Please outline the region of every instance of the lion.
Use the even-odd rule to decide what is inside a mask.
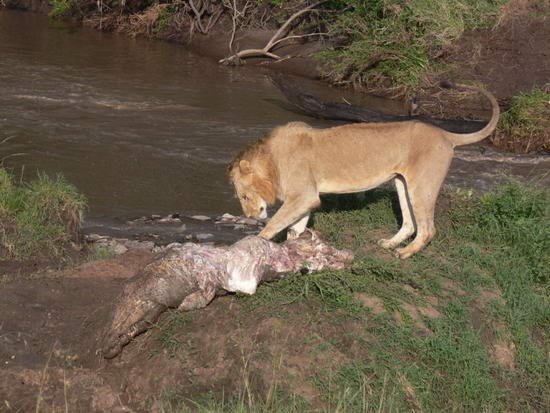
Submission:
[[[415,233],[415,237],[408,245],[395,249],[395,256],[405,259],[425,247],[435,237],[434,212],[437,197],[450,165],[455,147],[478,142],[491,134],[496,128],[500,113],[499,106],[493,94],[474,86],[456,85],[456,87],[478,91],[490,101],[492,108],[492,117],[486,126],[474,133],[458,134],[415,120],[384,123],[357,123],[323,129],[316,129],[303,122],[293,122],[275,129],[265,137],[243,150],[230,164],[228,168],[230,178],[245,215],[249,217],[267,218],[267,206],[281,200],[282,205],[258,235],[269,240],[288,226],[287,238],[297,238],[306,227],[311,211],[321,205],[320,195],[329,193],[340,194],[366,191],[393,179],[397,192],[402,215],[402,226],[392,238],[379,240],[378,244],[385,249],[394,249]]]

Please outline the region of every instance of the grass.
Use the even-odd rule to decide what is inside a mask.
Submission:
[[[533,88],[532,90],[513,97],[509,109],[502,114],[499,127],[499,132],[493,139],[493,143],[501,147],[520,152],[528,152],[534,148],[539,148],[544,151],[550,152],[550,94],[538,88]]]
[[[411,1],[397,0],[384,1],[376,0],[366,2],[361,0],[346,1],[334,0],[331,4],[337,9],[344,9],[335,20],[327,15],[327,28],[330,38],[339,39],[339,46],[320,52],[319,57],[326,65],[325,75],[337,83],[361,84],[372,89],[381,88],[392,89],[398,93],[420,87],[428,75],[437,69],[437,57],[442,53],[443,49],[461,36],[464,31],[480,28],[489,28],[496,24],[501,8],[508,1],[504,0],[462,0],[458,1],[415,0]]]
[[[28,183],[16,184],[12,175],[7,172],[4,168],[0,168],[0,259],[27,259],[39,257],[57,257],[61,256],[67,243],[72,240],[78,241],[79,228],[85,206],[85,198],[77,192],[76,188],[65,181],[62,176],[51,178],[41,173],[32,181]]]
[[[252,296],[237,296],[242,314],[251,314],[250,329],[255,329],[262,319],[276,318],[287,324],[295,323],[297,310],[308,320],[297,338],[307,346],[310,360],[328,360],[332,363],[310,362],[312,375],[302,378],[317,390],[316,405],[295,393],[292,386],[272,383],[281,396],[277,403],[266,404],[265,390],[249,388],[253,398],[226,397],[224,402],[214,395],[208,400],[194,400],[193,409],[206,412],[283,412],[306,411],[357,412],[439,411],[530,412],[547,411],[550,404],[550,364],[548,359],[550,314],[550,201],[548,191],[510,182],[478,198],[465,191],[447,192],[441,196],[446,205],[437,212],[439,234],[429,247],[406,261],[397,260],[376,246],[375,240],[397,230],[399,224],[393,209],[397,202],[393,193],[382,190],[371,191],[364,200],[351,196],[329,197],[324,200],[322,209],[315,214],[314,226],[335,245],[351,247],[357,253],[352,269],[291,276],[277,282],[264,285]],[[364,297],[378,297],[384,308],[376,311],[363,301]],[[292,376],[282,355],[279,373],[292,381]],[[496,355],[497,348],[508,348],[509,363],[502,362]],[[187,411],[188,401],[165,411]],[[251,354],[249,366],[253,366],[254,358]]]
[[[88,256],[88,260],[91,261],[97,260],[108,259],[115,257],[115,253],[109,248],[105,246],[99,245],[93,245],[90,249],[90,253]]]
[[[71,0],[52,0],[50,4],[51,6],[51,10],[49,14],[50,17],[55,19],[56,18],[60,18],[66,15],[72,7]]]
[[[547,327],[550,323],[550,313],[548,287],[548,270],[550,263],[550,205],[547,192],[524,187],[518,184],[509,184],[477,199],[454,199],[455,205],[446,212],[445,236],[436,240],[430,251],[414,257],[405,274],[396,273],[395,282],[402,282],[409,278],[413,280],[428,272],[434,283],[448,277],[460,283],[467,294],[453,297],[442,309],[443,317],[427,321],[432,334],[428,337],[414,336],[411,325],[389,328],[385,325],[373,328],[376,336],[383,338],[384,346],[377,355],[379,362],[395,361],[389,377],[401,367],[422,405],[426,410],[441,409],[475,411],[494,409],[498,411],[511,404],[529,410],[548,406],[548,398],[544,390],[550,383],[550,366],[545,355],[548,350],[548,334]],[[505,301],[503,322],[510,331],[516,350],[517,372],[503,372],[490,357],[481,337],[472,321],[472,312],[477,305],[475,297],[484,289],[501,291]],[[518,383],[524,383],[525,399],[513,395],[517,389],[498,391],[498,381],[508,381],[510,375],[517,375]],[[384,278],[394,273],[395,262],[388,262]],[[404,299],[390,293],[390,297],[383,297],[386,302],[393,296],[393,305]],[[367,258],[361,268],[368,275],[371,260]],[[407,363],[402,357],[411,354],[417,355]],[[317,222],[322,229],[325,217],[320,216]],[[538,342],[532,338],[542,334]]]
[[[170,26],[173,17],[173,13],[172,6],[168,5],[167,7],[161,9],[155,22],[155,26],[152,30],[153,33],[160,33],[165,29]]]

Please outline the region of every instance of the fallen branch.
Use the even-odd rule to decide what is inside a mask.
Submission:
[[[202,308],[208,305],[216,296],[231,292],[254,294],[259,283],[282,278],[291,273],[295,273],[305,268],[311,272],[325,268],[342,269],[351,263],[354,255],[349,251],[336,249],[321,239],[314,233],[308,230],[298,238],[277,244],[256,236],[249,236],[228,247],[218,247],[189,243],[171,249],[147,266],[137,275],[129,280],[116,300],[109,325],[103,337],[102,353],[105,358],[112,358],[119,354],[124,346],[140,333],[148,329],[167,308],[177,308],[181,311],[188,311]]]
[[[329,1],[327,0],[322,0],[298,11],[289,17],[285,23],[281,26],[264,47],[260,49],[246,49],[226,58],[220,60],[219,63],[226,64],[233,64],[241,61],[242,58],[254,56],[265,56],[278,60],[281,58],[270,50],[280,42],[295,38],[316,35],[320,35],[320,33],[315,33],[299,36],[289,36],[283,37],[291,23],[300,16],[312,10],[318,6]]]

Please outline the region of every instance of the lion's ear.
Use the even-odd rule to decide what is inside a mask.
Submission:
[[[252,168],[250,162],[246,160],[241,160],[239,163],[239,168],[241,173],[246,175],[252,173]]]

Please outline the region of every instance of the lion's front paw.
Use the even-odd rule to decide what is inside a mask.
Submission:
[[[271,231],[267,231],[265,227],[258,235],[260,237],[267,240],[270,240],[275,234],[274,235]]]
[[[390,239],[381,239],[376,243],[383,248],[387,249],[391,249],[395,247],[397,245]]]
[[[299,237],[301,234],[297,231],[293,229],[288,229],[287,232],[287,239],[290,240],[299,238]]]

